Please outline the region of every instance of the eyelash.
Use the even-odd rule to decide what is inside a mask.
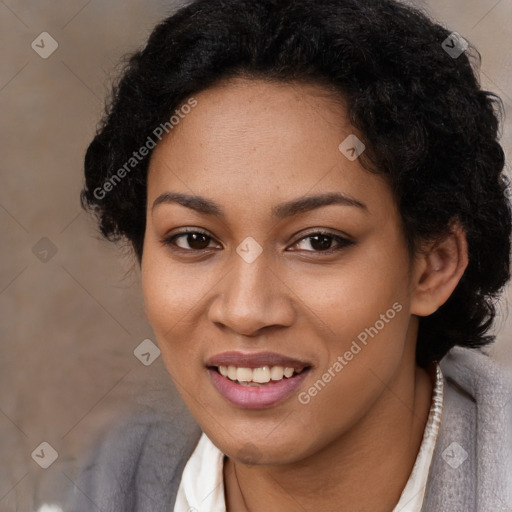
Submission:
[[[338,247],[326,249],[327,250],[307,250],[304,252],[320,254],[331,254],[339,251],[356,243],[346,238],[327,231],[321,230],[308,233],[295,242],[293,245],[296,245],[300,242],[309,238],[313,238],[316,236],[326,236],[333,239],[338,243]],[[207,251],[212,248],[196,249],[185,249],[174,244],[174,241],[179,238],[192,234],[200,234],[211,240],[215,240],[205,232],[194,228],[195,229],[185,230],[165,238],[160,242],[175,251],[191,253],[200,253],[204,251]]]

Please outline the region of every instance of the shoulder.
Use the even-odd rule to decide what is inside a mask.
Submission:
[[[456,384],[466,390],[477,402],[485,398],[501,399],[507,397],[502,395],[503,392],[510,399],[510,393],[512,390],[512,380],[511,371],[507,369],[481,350],[458,347],[454,347],[450,351],[443,359],[440,364],[442,370],[445,377],[451,382]],[[503,405],[510,405],[510,400],[507,399]]]
[[[507,501],[512,495],[512,378],[509,370],[480,350],[455,347],[440,362],[445,384],[441,424],[430,471],[423,512],[441,510],[448,512],[466,510],[482,511],[499,510],[507,506],[512,507]]]
[[[168,511],[174,502],[184,466],[196,446],[201,434],[201,430],[184,405],[180,405],[164,413],[148,408],[127,416],[99,440],[89,455],[75,482],[70,502],[70,511],[83,512],[96,508],[105,512],[161,512]]]
[[[480,350],[454,347],[440,363],[445,382],[445,400],[443,416],[446,420],[446,425],[452,428],[456,425],[468,436],[471,432],[480,462],[491,457],[493,452],[501,452],[503,463],[508,456],[512,465],[512,372],[490,356]]]

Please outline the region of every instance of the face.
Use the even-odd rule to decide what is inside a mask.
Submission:
[[[385,400],[383,390],[404,371],[411,372],[416,334],[411,318],[412,268],[398,212],[389,187],[382,176],[365,171],[357,159],[348,159],[339,148],[340,143],[357,131],[347,123],[344,107],[319,86],[266,83],[238,78],[195,95],[197,104],[153,151],[148,176],[147,222],[142,261],[142,283],[146,314],[154,330],[165,365],[187,405],[205,433],[225,453],[234,459],[270,464],[297,462],[326,448]]]

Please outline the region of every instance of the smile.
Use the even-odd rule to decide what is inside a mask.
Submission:
[[[275,353],[263,352],[251,354],[233,351],[220,354],[208,360],[206,365],[213,387],[232,405],[247,409],[260,409],[275,406],[285,401],[299,388],[311,369],[312,365],[306,361],[295,359]]]
[[[276,366],[264,366],[257,368],[251,368],[221,365],[216,369],[220,374],[230,380],[242,385],[251,385],[255,386],[290,378],[295,374],[302,372],[304,368],[298,369],[298,370],[290,367]]]

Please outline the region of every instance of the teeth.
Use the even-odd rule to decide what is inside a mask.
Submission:
[[[270,373],[270,369],[267,365],[263,367],[254,369],[252,373],[252,381],[258,383],[266,383],[270,381],[271,380]]]
[[[296,374],[300,373],[303,369],[297,370],[289,367],[275,366],[271,367],[267,366],[251,369],[253,368],[249,368],[230,366],[219,366],[218,369],[219,373],[233,381],[237,381],[242,384],[246,385],[263,384],[272,381],[278,381],[284,378],[289,378]]]
[[[228,369],[228,375],[227,375],[230,380],[237,380],[237,371],[236,367],[232,366],[229,366]]]
[[[280,380],[283,378],[284,374],[284,368],[280,366],[275,366],[270,369],[270,376],[271,380]]]
[[[237,368],[236,371],[236,379],[239,381],[244,381],[248,382],[253,381],[253,370],[249,368]]]
[[[294,371],[294,369],[292,368],[288,368],[288,367],[284,369],[284,376],[288,378],[289,378],[293,375]]]

